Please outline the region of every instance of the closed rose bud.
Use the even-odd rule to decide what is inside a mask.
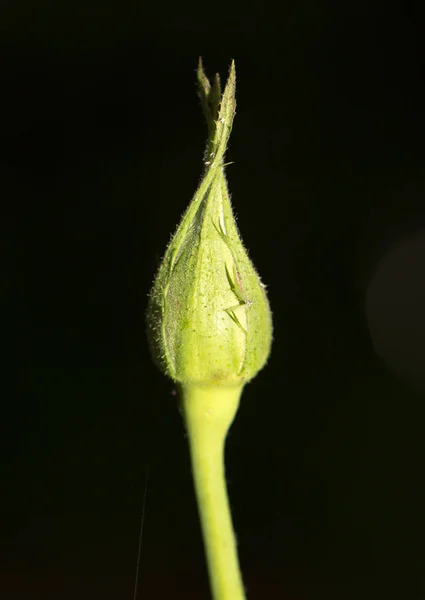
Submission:
[[[242,244],[232,212],[224,171],[224,157],[235,114],[235,68],[233,62],[223,95],[217,75],[212,86],[205,75],[200,60],[198,70],[199,92],[208,127],[209,134],[205,157],[205,171],[199,187],[167,249],[150,293],[147,317],[148,335],[153,358],[164,372],[178,383],[179,401],[189,444],[193,475],[213,600],[245,600],[245,592],[238,556],[226,486],[224,464],[224,447],[226,436],[236,414],[244,384],[254,377],[267,361],[272,339],[272,319],[265,290]]]
[[[242,243],[232,211],[224,170],[223,162],[235,112],[235,70],[233,62],[224,92],[221,98],[218,76],[211,87],[200,62],[198,72],[200,95],[209,129],[209,137],[205,158],[205,171],[202,181],[165,253],[150,294],[147,321],[151,351],[155,361],[163,371],[176,382],[189,385],[218,385],[243,384],[253,378],[264,365],[269,355],[272,337],[271,313],[265,289]]]

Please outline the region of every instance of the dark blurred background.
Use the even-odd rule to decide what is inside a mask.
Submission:
[[[227,170],[238,225],[254,262],[267,285],[276,323],[274,349],[267,368],[246,388],[227,446],[227,476],[248,599],[282,598],[284,600],[425,598],[425,303],[423,264],[425,99],[424,9],[420,3],[290,1],[272,9],[260,2],[196,7],[94,1],[3,2],[0,10],[0,193],[1,295],[3,353],[1,441],[1,518],[0,596],[2,600],[133,599],[143,497],[147,489],[137,600],[210,598],[188,459],[187,445],[172,386],[153,366],[145,342],[146,297],[164,249],[199,181],[206,132],[196,93],[196,66],[200,54],[211,77],[217,70],[224,80],[232,57],[236,61],[238,108],[227,159],[235,162]],[[404,275],[398,280],[389,266],[384,285],[379,277],[381,261],[414,236],[418,241],[399,270]],[[424,294],[414,313],[406,290]],[[403,298],[387,307],[397,288]],[[405,314],[410,316],[410,330],[403,326]]]

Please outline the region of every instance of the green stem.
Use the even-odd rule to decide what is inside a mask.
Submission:
[[[224,468],[224,448],[226,435],[237,411],[243,386],[186,386],[181,388],[181,401],[189,442],[194,482],[204,542],[211,587],[214,600],[245,600],[244,589],[240,569],[226,486]]]

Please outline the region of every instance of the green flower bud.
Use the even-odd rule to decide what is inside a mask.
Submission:
[[[232,211],[225,174],[223,160],[231,130],[235,111],[235,67],[232,63],[223,95],[221,95],[218,74],[211,86],[205,74],[200,60],[198,70],[199,94],[208,125],[209,136],[205,157],[205,170],[202,180],[167,249],[150,294],[147,318],[148,334],[153,358],[162,370],[175,381],[184,384],[216,385],[243,384],[253,378],[266,362],[270,351],[272,336],[271,313],[265,289],[241,241]]]

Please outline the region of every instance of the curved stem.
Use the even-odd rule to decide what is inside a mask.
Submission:
[[[224,447],[226,435],[237,411],[243,386],[190,386],[181,387],[181,404],[188,435],[193,475],[211,587],[214,600],[245,600],[244,589],[240,569],[226,486],[224,468]]]

